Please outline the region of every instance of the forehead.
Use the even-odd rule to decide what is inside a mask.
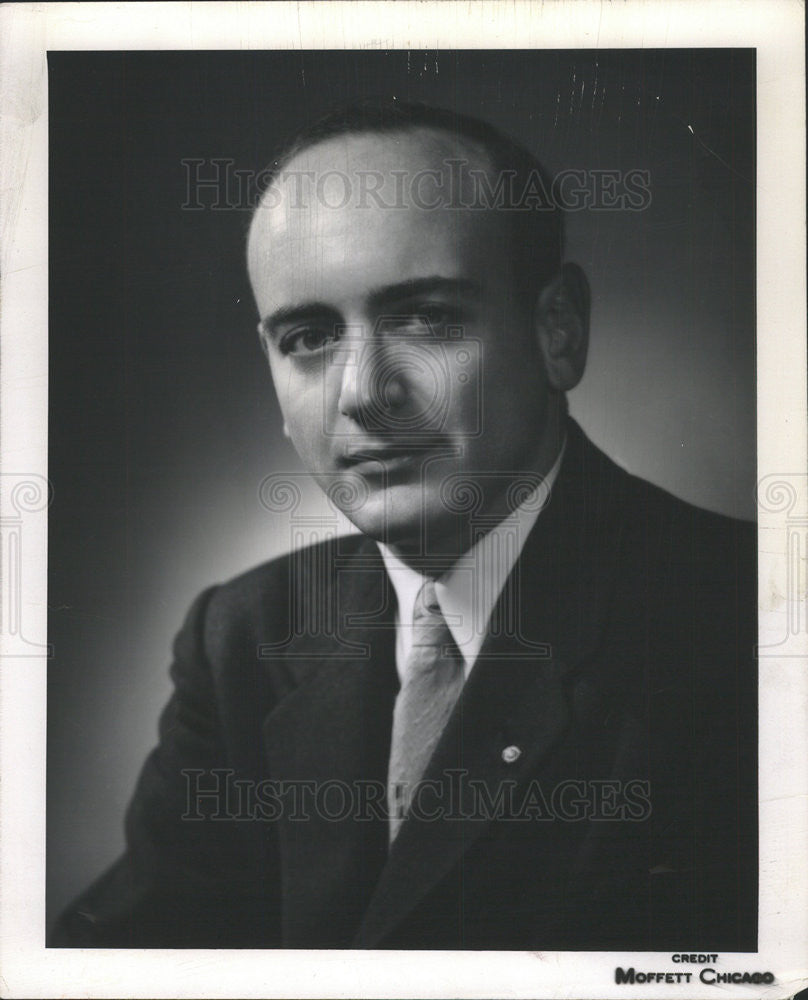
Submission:
[[[430,274],[473,277],[494,273],[508,256],[498,248],[506,228],[498,212],[461,206],[474,202],[463,187],[469,183],[469,169],[487,173],[491,166],[486,152],[470,141],[459,142],[439,130],[421,129],[411,131],[333,137],[299,153],[287,163],[278,180],[268,190],[252,221],[248,246],[248,264],[260,311],[287,304],[288,298],[332,299]],[[457,161],[465,161],[467,169],[458,171]]]

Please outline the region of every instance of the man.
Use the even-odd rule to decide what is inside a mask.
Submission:
[[[361,532],[274,561],[199,597],[175,643],[174,692],[128,813],[126,855],[59,921],[54,944],[95,946],[485,949],[755,949],[756,939],[755,543],[751,527],[694,508],[616,468],[567,416],[566,394],[582,377],[587,352],[589,293],[582,271],[561,261],[561,219],[545,174],[530,154],[482,122],[419,106],[354,109],[337,113],[297,137],[279,156],[250,225],[247,256],[263,343],[288,434],[308,471]]]

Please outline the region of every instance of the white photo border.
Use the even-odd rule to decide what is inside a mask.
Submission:
[[[2,184],[0,427],[3,517],[13,516],[11,479],[30,484],[13,500],[41,513],[47,502],[48,317],[48,134],[46,54],[48,50],[414,48],[755,48],[757,52],[757,316],[760,693],[760,926],[758,954],[721,955],[720,971],[771,970],[777,979],[768,986],[721,984],[723,997],[790,997],[808,985],[808,683],[807,660],[808,440],[806,413],[805,128],[804,6],[797,0],[677,0],[601,3],[594,0],[445,2],[416,0],[282,3],[82,3],[8,4],[0,8],[0,161]],[[47,660],[40,646],[21,656],[20,635],[4,620],[0,634],[0,759],[2,766],[0,829],[0,967],[4,997],[527,997],[574,996],[579,998],[715,996],[715,986],[705,984],[617,986],[614,966],[674,970],[669,953],[510,952],[210,951],[45,949],[45,697]],[[3,553],[3,586],[13,591],[27,636],[46,636],[47,518],[39,515],[26,535],[25,568],[16,590],[7,554]]]

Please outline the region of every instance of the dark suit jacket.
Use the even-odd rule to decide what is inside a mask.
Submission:
[[[425,777],[454,781],[462,771],[459,799],[439,820],[408,819],[388,855],[386,822],[375,807],[343,819],[335,788],[384,787],[397,682],[394,660],[394,598],[375,544],[357,537],[330,542],[269,563],[198,597],[175,643],[174,693],[161,718],[159,745],[147,760],[126,818],[128,852],[60,920],[51,942],[58,946],[652,950],[755,950],[757,893],[756,708],[756,553],[753,527],[694,508],[619,469],[571,425],[562,471],[493,615],[491,630]],[[330,799],[274,809],[271,781],[331,784]],[[188,791],[217,788],[231,795],[201,799]],[[505,747],[520,748],[516,761],[502,759]]]

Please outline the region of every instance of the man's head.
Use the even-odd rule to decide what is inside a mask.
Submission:
[[[463,545],[456,495],[462,479],[478,494],[478,511],[496,517],[507,513],[513,479],[546,472],[557,453],[565,410],[564,393],[580,380],[586,357],[588,297],[585,279],[577,268],[561,265],[561,223],[543,171],[530,154],[485,123],[416,105],[340,112],[297,137],[279,157],[252,221],[248,244],[249,272],[261,319],[260,330],[288,433],[306,467],[324,488],[345,499],[344,510],[362,531],[408,552],[450,550]]]

